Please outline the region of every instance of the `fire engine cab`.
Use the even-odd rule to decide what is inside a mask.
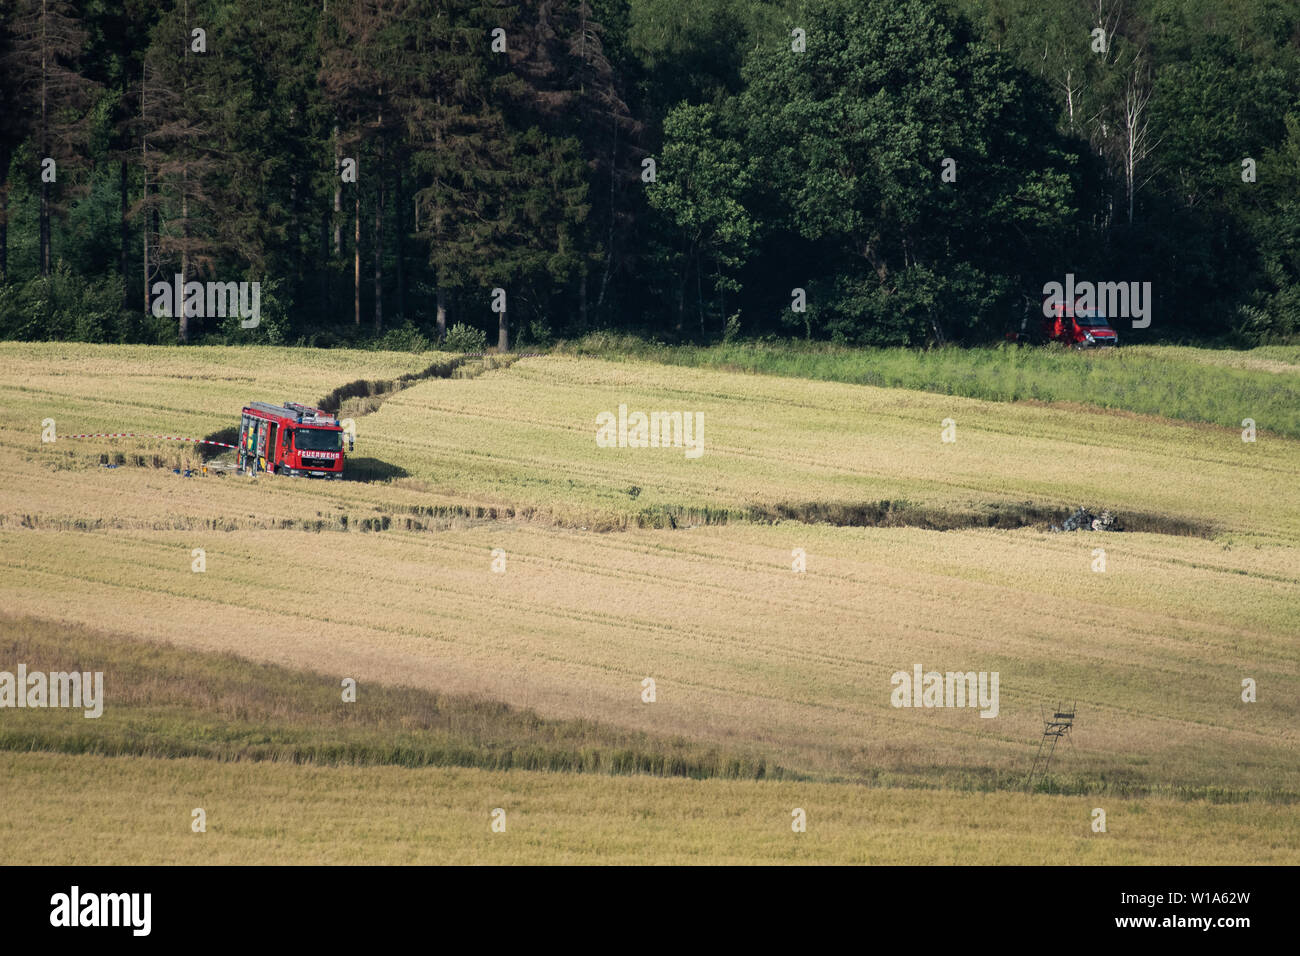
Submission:
[[[343,431],[336,417],[326,412],[297,403],[287,402],[280,406],[262,402],[253,402],[243,408],[238,439],[238,469],[241,473],[254,474],[263,471],[278,474],[342,478],[344,458],[342,446]]]

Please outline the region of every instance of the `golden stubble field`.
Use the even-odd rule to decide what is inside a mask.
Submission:
[[[1276,545],[1300,541],[1300,443],[1261,432],[1260,441],[1244,444],[1237,430],[1087,409],[1001,404],[926,393],[664,366],[560,357],[528,358],[472,379],[429,379],[390,397],[375,413],[357,419],[357,457],[387,465],[394,480],[377,484],[335,483],[327,489],[280,486],[253,496],[243,487],[160,492],[157,478],[122,479],[108,496],[98,477],[82,492],[83,475],[50,475],[55,468],[86,469],[104,451],[184,452],[187,446],[164,442],[72,440],[41,446],[40,421],[54,417],[60,433],[136,431],[197,437],[237,423],[239,406],[251,399],[312,401],[342,382],[420,370],[429,360],[392,353],[133,348],[119,355],[107,346],[67,346],[56,363],[48,346],[0,345],[3,475],[40,514],[70,522],[92,518],[153,528],[170,517],[190,527],[212,518],[254,524],[353,509],[357,517],[455,504],[534,510],[543,520],[602,527],[649,509],[741,509],[755,505],[895,501],[958,509],[1093,505],[1133,513],[1153,513]],[[704,417],[704,455],[692,461],[679,449],[596,448],[596,416],[624,404],[632,411],[700,412]],[[944,419],[955,421],[957,441],[940,441]]]
[[[1257,804],[1216,805],[1200,802],[866,788],[848,784],[666,779],[451,769],[327,768],[261,764],[209,764],[202,761],[4,753],[0,765],[12,797],[0,810],[0,836],[8,860],[52,864],[358,864],[1048,864],[1294,864],[1300,847],[1300,827],[1292,808]],[[1107,833],[1091,832],[1092,810],[1107,810]],[[206,811],[207,832],[191,831],[194,808]],[[490,830],[492,810],[505,809],[505,832]],[[806,832],[792,832],[794,809],[805,810]]]
[[[557,716],[574,716],[756,749],[835,803],[932,801],[908,820],[914,838],[942,840],[943,801],[1007,801],[988,811],[1038,834],[960,840],[985,862],[1050,860],[1055,851],[1104,852],[1106,862],[1171,860],[1169,835],[1199,819],[1221,835],[1203,859],[1247,861],[1233,834],[1243,827],[1271,853],[1296,859],[1293,795],[1300,790],[1296,637],[1300,627],[1300,443],[1266,435],[1246,446],[1237,432],[1126,415],[990,403],[918,393],[591,360],[532,358],[473,379],[424,380],[358,420],[358,451],[402,472],[387,483],[179,477],[164,469],[95,466],[98,451],[130,444],[39,443],[41,418],[55,417],[62,431],[142,431],[199,436],[230,425],[249,398],[313,400],[344,381],[416,371],[427,362],[392,354],[112,349],[108,347],[0,346],[0,597],[5,609],[355,678],[486,695]],[[1214,526],[1214,538],[982,529],[846,528],[788,522],[600,533],[593,529],[645,509],[896,500],[963,509],[1022,502],[1131,509]],[[670,818],[705,790],[684,781],[453,771],[462,798],[476,808],[498,788],[551,790],[586,807],[578,846],[544,827],[518,858],[481,846],[482,859],[592,859],[663,850],[662,859],[712,858],[721,838],[737,860],[782,859],[789,809],[768,838],[699,826],[671,837],[649,825],[636,840],[612,840],[605,800],[661,800]],[[1143,833],[1121,851],[1088,851],[1087,798],[1071,798],[1068,830],[1030,824],[1067,798],[842,787],[832,780],[944,786],[1027,768],[1043,706],[1077,699],[1080,727],[1058,766],[1085,781],[1124,781],[1163,791],[1218,789],[1284,802],[1212,805],[1152,798],[1132,803]],[[305,775],[278,803],[288,815],[301,784],[303,832],[288,828],[264,859],[333,859],[326,837],[309,837],[322,779],[386,801],[403,769],[313,768],[237,767],[114,758],[142,781],[175,773],[240,790],[280,772]],[[672,449],[597,449],[594,416],[618,407],[704,412],[706,453],[695,461]],[[999,671],[1000,715],[890,707],[890,674],[920,664],[927,670]],[[108,801],[117,786],[94,758],[6,754],[12,795],[0,826],[45,819],[21,781],[86,770]],[[744,816],[790,782],[708,782],[715,809]],[[810,859],[923,861],[854,834],[856,822]],[[530,509],[531,520],[427,519],[426,510],[448,504]],[[152,859],[147,829],[122,845],[123,858]],[[1259,682],[1258,703],[1241,702],[1244,677]],[[942,419],[957,421],[957,443],[940,442]],[[191,572],[192,548],[205,549],[207,572]],[[389,518],[388,531],[358,531],[365,519]],[[641,701],[643,678],[656,680],[656,702]],[[806,553],[807,572],[791,571],[793,550]],[[1105,550],[1106,572],[1092,572],[1097,547]],[[493,549],[504,551],[505,571],[492,571]]]
[[[370,534],[0,531],[7,609],[359,679],[482,694],[558,715],[591,717],[639,729],[753,744],[782,766],[853,778],[883,771],[904,775],[986,767],[1013,770],[1027,761],[1042,705],[1077,698],[1083,715],[1068,767],[1093,773],[1132,774],[1151,784],[1295,789],[1300,783],[1295,751],[1294,585],[1224,570],[1224,554],[1210,542],[1186,539],[1177,564],[1147,535],[1118,543],[1024,531],[930,532],[913,529],[828,529],[786,524],[776,528],[738,527],[597,534],[529,526]],[[925,669],[1000,672],[1000,711],[994,720],[970,710],[897,709],[890,706],[891,675],[920,663]],[[1252,706],[1240,701],[1241,678],[1257,679],[1263,699]],[[1105,575],[1087,570],[1096,543],[1109,545]],[[793,573],[788,555],[798,546],[808,553],[809,571]],[[206,550],[207,572],[191,572],[193,547]],[[656,681],[655,703],[640,700],[645,677]],[[505,552],[505,572],[491,571],[493,548]]]

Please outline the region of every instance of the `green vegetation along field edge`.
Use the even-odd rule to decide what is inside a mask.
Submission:
[[[1210,350],[1186,346],[1133,346],[1105,352],[1078,352],[1055,347],[944,348],[940,349],[863,348],[793,341],[692,346],[671,346],[623,335],[596,333],[555,347],[558,353],[618,359],[638,359],[666,364],[925,391],[1000,402],[1074,403],[1240,429],[1244,418],[1252,418],[1259,430],[1300,438],[1300,347],[1268,346],[1245,350]]]

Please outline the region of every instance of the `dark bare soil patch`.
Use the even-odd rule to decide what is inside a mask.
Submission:
[[[313,532],[438,531],[482,523],[518,521],[603,533],[640,529],[680,529],[736,523],[774,524],[787,521],[843,527],[913,527],[937,532],[984,528],[1049,530],[1070,515],[1071,509],[1043,505],[993,503],[965,510],[930,508],[896,500],[852,504],[816,502],[743,508],[652,506],[631,514],[615,512],[572,514],[539,507],[456,503],[376,507],[374,513],[356,514],[318,512],[315,517],[264,519],[246,515],[200,519],[174,515],[153,521],[117,519],[84,519],[13,514],[0,516],[0,528],[10,521],[26,528],[91,531],[108,529],[145,528],[156,530],[292,530]],[[1117,512],[1111,530],[1211,538],[1218,530],[1212,525],[1178,517],[1141,512]],[[406,476],[402,469],[374,459],[358,459],[358,472],[346,476],[351,480],[382,482]],[[194,470],[194,478],[214,477]],[[274,480],[319,481],[308,478]]]
[[[942,508],[919,505],[903,500],[882,500],[871,502],[809,502],[751,506],[746,509],[674,508],[649,508],[635,516],[634,525],[640,527],[678,527],[694,525],[724,524],[736,521],[767,523],[787,521],[848,527],[912,527],[938,531],[984,528],[1012,529],[1030,527],[1045,530],[1065,522],[1075,509],[1029,502],[1015,503],[993,502],[962,508]],[[1210,523],[1153,513],[1117,510],[1111,531],[1129,531],[1211,538],[1217,529]]]

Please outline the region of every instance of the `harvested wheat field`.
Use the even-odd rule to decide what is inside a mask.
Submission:
[[[1085,408],[981,401],[923,392],[564,356],[471,360],[372,352],[0,344],[0,669],[103,670],[104,716],[0,709],[0,756],[7,781],[0,826],[15,862],[69,858],[87,830],[110,823],[121,836],[95,862],[1098,862],[1298,862],[1300,667],[1300,441],[1261,430],[1252,444],[1235,429]],[[65,438],[100,431],[207,438],[230,432],[249,400],[330,403],[357,428],[347,481],[221,474],[227,456],[156,438]],[[620,409],[703,417],[696,447],[600,447],[597,419]],[[899,705],[895,675],[922,672],[997,675],[994,697],[978,706]],[[1047,773],[1027,781],[1044,720],[1061,703],[1076,705],[1078,722]],[[1121,531],[1049,531],[1079,506],[1111,513]],[[206,806],[210,832],[191,834],[189,811]],[[495,808],[510,820],[505,836],[488,829]],[[792,809],[807,810],[807,833],[792,832]],[[1108,812],[1107,832],[1089,828],[1096,807]],[[339,699],[344,680],[356,681],[355,703]]]

